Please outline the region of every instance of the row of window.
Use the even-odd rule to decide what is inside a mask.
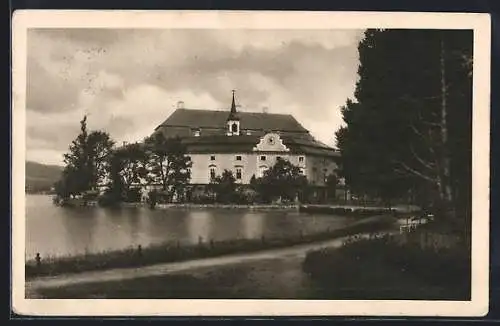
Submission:
[[[213,155],[209,157],[211,161],[215,161],[217,156]],[[235,157],[237,161],[241,161],[242,160],[242,156],[238,155]],[[263,155],[264,156],[260,156],[260,161],[266,161],[267,157]],[[304,158],[303,156],[299,156],[299,162],[304,162]],[[281,159],[281,157],[279,156],[275,157],[278,159]]]
[[[242,178],[242,168],[238,167],[237,166],[235,176],[236,180],[241,180]],[[212,180],[216,178],[216,168],[212,166],[209,170],[210,179]],[[265,166],[260,166],[258,172],[258,177],[262,177],[267,169],[267,167]],[[304,168],[300,168],[300,172],[303,176],[305,173],[305,172]]]
[[[236,168],[236,172],[235,176],[237,180],[241,180],[242,178],[242,169],[240,168]],[[216,170],[213,166],[211,169],[210,167],[210,179],[212,180],[216,178]]]

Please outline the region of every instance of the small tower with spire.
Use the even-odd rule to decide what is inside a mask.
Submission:
[[[226,122],[227,124],[227,135],[230,136],[236,136],[240,135],[240,120],[238,116],[238,114],[236,110],[235,97],[235,90],[232,90],[232,102],[230,112]]]

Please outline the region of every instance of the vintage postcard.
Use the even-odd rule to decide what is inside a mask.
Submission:
[[[489,186],[490,18],[485,14],[229,11],[15,11],[13,15],[12,302],[16,314],[39,316],[306,316],[481,316],[488,312],[489,272]]]

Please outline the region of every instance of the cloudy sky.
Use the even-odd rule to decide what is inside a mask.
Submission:
[[[95,29],[35,29],[28,32],[27,91],[27,159],[48,164],[62,164],[62,154],[67,151],[69,143],[77,135],[81,118],[87,112],[89,128],[107,130],[117,142],[141,140],[172,113],[178,101],[183,101],[186,108],[211,109],[228,109],[231,101],[231,90],[236,89],[237,102],[244,111],[260,111],[267,106],[270,113],[291,113],[319,140],[334,146],[334,133],[342,123],[340,108],[353,93],[357,76],[358,60],[357,45],[362,36],[360,30],[157,30]]]

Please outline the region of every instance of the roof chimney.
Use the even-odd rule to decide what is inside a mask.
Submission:
[[[178,101],[177,103],[177,107],[178,109],[182,109],[186,108],[184,106],[184,102],[182,101]]]

